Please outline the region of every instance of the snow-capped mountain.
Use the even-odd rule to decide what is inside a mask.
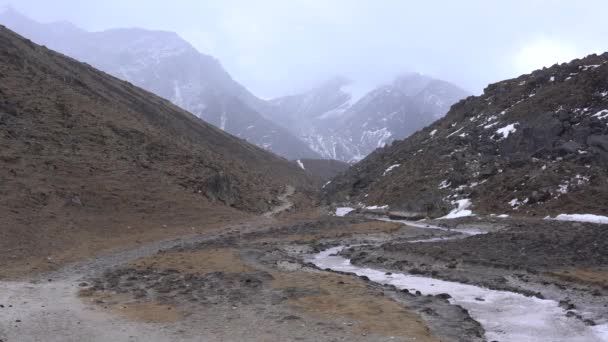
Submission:
[[[360,98],[353,95],[348,88],[352,85],[351,81],[343,77],[337,77],[306,93],[279,98],[270,102],[277,108],[273,120],[283,125],[309,144],[311,148],[326,158],[352,162],[360,160],[375,149],[389,144],[396,139],[402,139],[442,117],[449,109],[451,105],[470,94],[453,84],[415,73],[409,73],[396,78],[392,83],[380,86]]]
[[[259,111],[269,108],[265,102],[252,94],[244,87],[232,79],[215,58],[201,53],[175,33],[140,29],[115,29],[99,32],[87,32],[67,22],[43,24],[34,21],[9,8],[0,11],[0,23],[26,37],[76,59],[90,64],[108,73],[125,80],[167,99],[212,124],[236,136],[290,159],[305,158],[316,158],[320,156],[286,129],[265,118]]]

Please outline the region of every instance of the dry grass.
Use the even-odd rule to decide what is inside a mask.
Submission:
[[[112,222],[107,221],[101,224],[97,223],[97,229],[81,229],[77,226],[70,229],[65,227],[54,229],[49,228],[40,233],[35,251],[26,254],[28,249],[5,250],[0,256],[11,262],[0,263],[0,279],[18,279],[28,275],[52,271],[68,263],[85,259],[101,254],[128,248],[133,248],[140,245],[177,237],[186,237],[193,234],[208,233],[224,230],[227,226],[247,222],[254,222],[258,219],[251,215],[223,208],[216,208],[207,212],[199,212],[199,218],[194,217],[190,220],[176,220],[155,218],[142,221],[117,218]]]
[[[117,314],[125,318],[130,320],[154,323],[172,323],[181,320],[184,316],[184,312],[172,305],[161,304],[154,301],[138,301],[134,300],[127,294],[119,294],[103,292],[93,292],[87,289],[79,291],[79,296],[85,301],[96,305],[108,313]]]
[[[315,295],[289,299],[288,303],[297,309],[311,314],[329,319],[341,318],[356,321],[354,328],[363,333],[370,333],[385,336],[398,336],[414,338],[418,341],[440,341],[432,335],[426,324],[419,316],[393,300],[383,297],[378,291],[370,288],[360,280],[351,277],[334,274],[328,274],[304,272],[273,274],[275,278],[272,284],[274,288],[298,288],[312,290]]]
[[[174,269],[182,272],[204,274],[216,272],[235,273],[253,272],[255,270],[241,261],[236,250],[232,248],[215,248],[213,249],[206,249],[193,251],[162,254],[136,260],[133,265],[138,268]]]
[[[263,237],[253,240],[256,242],[261,243],[266,242],[270,243],[283,242],[293,242],[297,241],[303,243],[313,241],[322,238],[337,238],[346,237],[358,234],[364,234],[393,233],[405,227],[401,224],[392,222],[372,221],[373,222],[368,222],[352,224],[346,224],[342,226],[325,228],[301,234],[295,233],[286,236],[270,237]]]
[[[557,278],[566,281],[584,284],[598,285],[604,287],[608,287],[608,269],[569,269],[567,270],[562,270],[558,271],[548,272],[549,275]]]

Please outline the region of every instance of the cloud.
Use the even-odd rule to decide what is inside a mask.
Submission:
[[[544,67],[549,67],[557,63],[567,62],[576,58],[583,57],[583,51],[570,42],[544,37],[540,37],[526,44],[518,50],[513,59],[514,69],[517,73],[528,73],[534,70]]]

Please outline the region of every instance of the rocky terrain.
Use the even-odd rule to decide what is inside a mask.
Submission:
[[[465,99],[454,105],[445,117],[426,127],[408,138],[376,151],[324,188],[324,196],[328,202],[344,202],[380,205],[390,205],[391,209],[417,213],[421,216],[440,217],[459,205],[467,206],[471,201],[473,213],[553,216],[562,213],[584,213],[607,215],[608,179],[605,172],[608,159],[608,54],[590,56],[490,85],[484,91],[483,95]]]
[[[35,257],[44,260],[55,252],[67,253],[66,248],[86,250],[105,238],[120,240],[121,236],[143,231],[165,231],[168,223],[194,229],[198,222],[212,223],[220,220],[264,212],[275,205],[276,199],[290,185],[296,187],[303,199],[311,198],[315,183],[298,166],[207,124],[164,99],[31,42],[2,27],[0,31],[0,143],[0,180],[2,228],[0,232],[0,253],[3,259],[17,261]]]
[[[187,87],[175,86],[172,101],[41,46],[0,25],[0,306],[0,342],[320,341],[531,342],[608,342],[608,145],[608,54],[594,55],[487,86],[482,96],[470,97],[453,105],[445,117],[421,129],[432,118],[440,118],[457,90],[452,85],[415,74],[406,75],[356,101],[342,90],[345,80],[335,79],[314,96],[295,96],[268,104],[257,100],[242,87],[240,97],[226,96],[235,84],[215,61],[197,53],[171,34],[137,30],[87,33],[64,23],[39,26],[41,36],[99,37],[95,44],[114,44],[121,53],[105,70],[121,64],[129,69],[111,71],[154,87],[159,84],[138,71],[156,63],[172,70],[168,61],[186,65],[192,60],[174,52],[188,49],[199,63],[210,63],[211,83],[190,89],[205,101],[190,106],[220,114],[215,126],[180,108]],[[311,127],[325,120],[340,120],[345,133],[370,137],[366,142],[382,145],[408,129],[419,130],[408,138],[388,144],[353,166],[341,161],[300,158],[289,161],[227,132],[230,121],[245,125],[264,111],[274,118],[277,106],[310,118]],[[275,119],[287,126],[298,126],[298,115]],[[239,115],[222,119],[227,104]],[[74,41],[55,41],[56,46],[73,46]],[[103,64],[108,56],[101,53],[96,63]],[[367,134],[390,129],[391,135]],[[596,223],[567,221],[586,219]],[[587,215],[555,216],[562,213]]]
[[[88,32],[66,22],[42,24],[27,18],[13,9],[9,8],[0,12],[0,23],[35,42],[87,63],[116,77],[130,82],[168,100],[204,120],[229,133],[289,159],[306,158],[316,158],[321,157],[286,129],[265,118],[265,112],[270,110],[266,102],[256,97],[240,84],[234,81],[215,58],[201,53],[175,33],[140,29],[114,29],[101,32]]]
[[[405,138],[443,116],[454,103],[470,94],[450,83],[415,73],[408,73],[397,77],[394,81],[357,96],[352,88],[353,81],[339,76],[306,93],[278,98],[270,102],[276,107],[272,119],[287,128],[307,142],[310,147],[325,158],[354,162],[358,161],[376,149],[391,143],[392,141]]]

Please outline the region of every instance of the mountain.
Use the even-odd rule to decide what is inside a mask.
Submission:
[[[0,26],[0,194],[0,216],[2,220],[0,232],[0,254],[5,261],[22,253],[47,257],[44,253],[68,246],[92,246],[105,239],[119,239],[127,233],[157,231],[161,226],[169,230],[178,225],[193,227],[214,217],[238,217],[240,212],[261,213],[269,209],[289,184],[304,192],[311,190],[310,179],[302,169],[290,162],[206,123],[166,100],[77,61],[35,44]]]
[[[306,158],[317,158],[320,156],[286,129],[265,118],[260,111],[269,109],[267,104],[231,78],[215,58],[202,54],[175,33],[140,29],[114,29],[101,32],[87,32],[67,22],[43,24],[34,21],[9,8],[0,13],[0,22],[16,32],[38,43],[42,44],[76,59],[90,64],[114,76],[130,82],[160,96],[189,111],[204,120],[232,134],[289,159]]]
[[[335,77],[316,88],[303,94],[288,96],[272,100],[271,104],[275,106],[273,121],[277,122],[308,143],[310,147],[325,158],[334,159],[350,162],[358,161],[377,148],[382,147],[396,139],[402,139],[433,122],[444,115],[452,104],[470,94],[450,83],[415,73],[408,73],[398,77],[391,83],[380,86],[359,98],[349,88],[353,88],[353,82],[343,77]]]
[[[562,213],[607,214],[608,192],[608,178],[605,173],[608,163],[608,52],[546,68],[512,79],[489,85],[481,96],[471,97],[456,103],[445,117],[407,138],[376,151],[331,182],[324,190],[324,197],[329,202],[342,202],[390,205],[391,209],[409,211],[432,217],[444,215],[456,206],[478,213],[546,215],[554,215]]]

